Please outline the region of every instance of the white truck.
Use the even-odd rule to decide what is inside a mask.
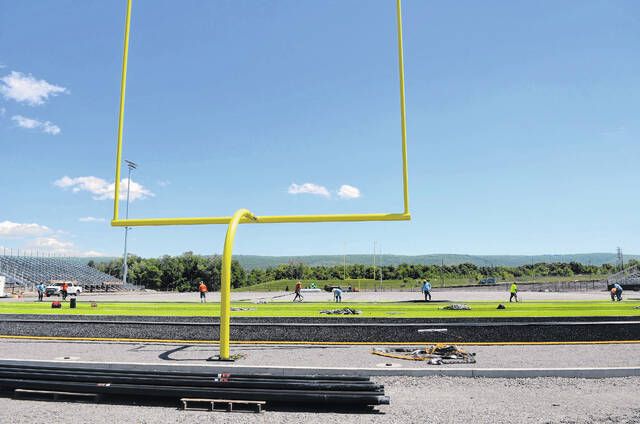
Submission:
[[[67,283],[67,294],[69,295],[78,296],[82,291],[82,287],[77,284],[77,282],[71,281],[52,281],[49,285],[45,287],[45,296],[49,297],[52,296],[60,296],[63,284]]]

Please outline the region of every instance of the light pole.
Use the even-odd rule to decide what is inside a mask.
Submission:
[[[124,250],[123,261],[123,283],[125,286],[127,282],[128,266],[128,258],[127,247],[128,231],[131,227],[125,226]],[[138,164],[128,160],[124,160],[127,164],[128,168],[127,196],[126,199],[126,219],[128,219],[129,205],[130,190],[131,174],[132,170],[137,169]]]

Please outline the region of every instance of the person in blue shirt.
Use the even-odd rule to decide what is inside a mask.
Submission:
[[[44,291],[45,293],[45,288],[44,284],[40,283],[39,282],[36,286],[36,288],[38,296],[38,301],[43,301]]]
[[[615,291],[615,295],[617,299],[617,301],[622,301],[622,296],[623,288],[617,283],[616,282],[613,286],[613,288],[617,289]]]
[[[425,297],[425,301],[430,301],[431,299],[431,286],[430,282],[427,281],[429,280],[424,280],[421,291],[422,291]]]
[[[342,290],[338,287],[337,287],[333,289],[334,298],[335,302],[340,303],[341,303],[341,298]]]

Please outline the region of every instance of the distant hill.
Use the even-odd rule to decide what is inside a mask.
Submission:
[[[617,258],[615,253],[588,253],[584,254],[550,255],[474,255],[452,254],[440,254],[418,255],[414,256],[386,254],[376,258],[376,263],[384,265],[397,265],[402,263],[413,264],[436,264],[455,265],[463,263],[470,263],[480,266],[519,266],[533,263],[576,262],[585,264],[600,265],[607,263],[616,263]],[[338,265],[343,263],[343,255],[279,256],[233,255],[246,269],[271,267],[292,262],[301,262],[309,266],[330,265]],[[350,264],[372,264],[372,254],[354,254],[346,256],[346,262]],[[632,259],[640,259],[640,255],[625,255],[625,260]]]
[[[617,258],[615,253],[587,253],[583,254],[551,255],[482,255],[440,254],[418,255],[414,256],[386,254],[377,258],[375,263],[385,265],[397,265],[402,263],[413,264],[437,264],[454,265],[464,263],[470,263],[480,266],[519,266],[533,263],[572,262],[577,262],[585,264],[600,265],[607,263],[616,263]],[[301,262],[309,266],[332,265],[338,265],[343,263],[343,255],[276,256],[244,255],[234,255],[234,259],[238,260],[245,269],[265,268],[293,262]],[[348,264],[372,264],[372,254],[352,254],[345,257]],[[85,264],[91,260],[98,262],[107,262],[116,258],[112,257],[96,257],[92,258],[72,258]],[[631,259],[640,259],[640,255],[625,255],[625,261]]]

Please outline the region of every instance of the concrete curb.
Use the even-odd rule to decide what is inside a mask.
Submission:
[[[95,362],[6,359],[0,359],[0,368],[4,365],[48,366],[76,368],[90,367],[95,370],[104,369],[116,369],[128,371],[160,371],[183,372],[189,373],[196,372],[251,374],[268,374],[285,376],[308,375],[376,376],[451,377],[484,378],[541,378],[545,377],[572,378],[602,378],[631,377],[640,376],[640,367],[612,367],[596,368],[592,367],[578,368],[440,368],[436,365],[431,368],[403,368],[399,367],[385,368],[302,367],[254,366],[231,364],[174,364],[150,363],[118,362]]]

